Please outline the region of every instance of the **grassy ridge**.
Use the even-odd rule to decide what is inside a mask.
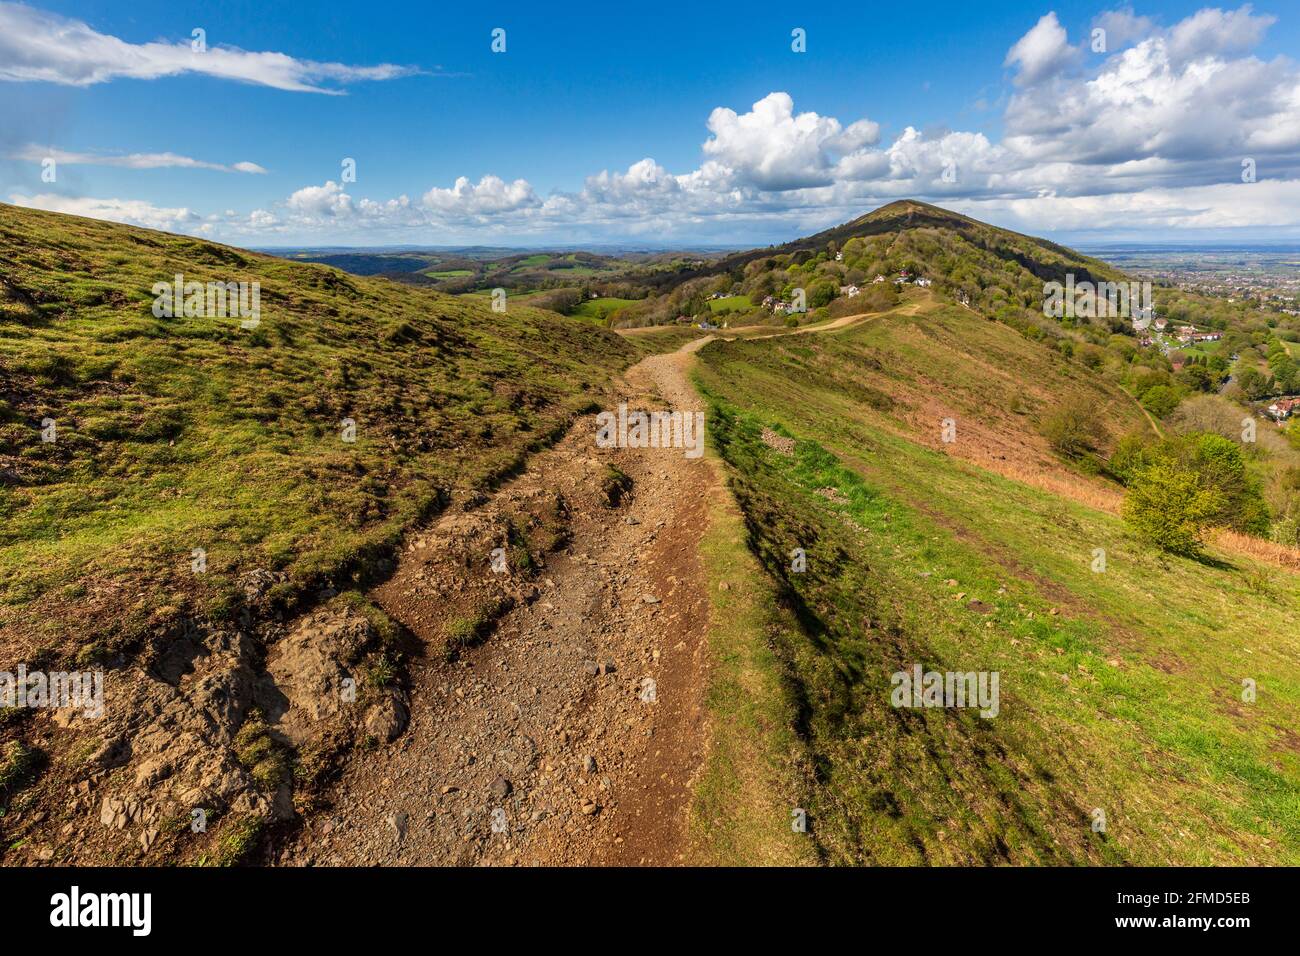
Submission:
[[[786,674],[790,662],[781,659],[785,644],[778,636],[783,629],[797,627],[747,546],[747,531],[729,492],[715,495],[701,549],[712,608],[709,641],[713,665],[709,680],[708,707],[713,718],[709,733],[710,748],[695,790],[691,811],[691,831],[702,865],[810,865],[819,861],[816,843],[792,827],[792,812],[809,806],[815,784],[808,752],[796,732],[800,716]]]
[[[0,622],[8,639],[21,634],[27,649],[120,641],[188,611],[227,614],[240,602],[239,576],[252,567],[283,573],[282,596],[375,567],[404,529],[457,488],[478,487],[508,470],[601,395],[612,374],[633,360],[635,352],[614,334],[516,305],[501,315],[471,301],[152,231],[0,205],[0,453]],[[261,326],[241,330],[237,318],[154,318],[152,286],[178,273],[187,280],[260,282]],[[197,547],[207,551],[207,573],[191,573],[191,554]],[[57,441],[41,442],[40,422],[49,417],[57,423]],[[355,421],[355,443],[343,441],[343,419]]]
[[[750,544],[799,626],[777,630],[790,691],[819,781],[809,819],[821,854],[834,863],[1297,863],[1300,855],[1300,743],[1292,729],[1300,692],[1292,664],[1300,647],[1293,627],[1300,591],[1296,576],[1223,555],[1203,563],[1159,557],[1130,543],[1115,516],[1006,478],[931,448],[923,392],[905,385],[920,367],[942,372],[943,400],[955,409],[959,435],[1011,436],[999,377],[983,374],[982,366],[1020,371],[1027,402],[1047,409],[1054,394],[1090,387],[1104,400],[1110,391],[1009,331],[971,316],[968,373],[945,358],[956,318],[942,314],[909,320],[898,317],[799,341],[715,343],[701,351],[698,381],[710,404],[710,431],[745,515]],[[997,670],[1001,675],[1002,713],[987,721],[970,711],[891,708],[889,675],[918,663],[935,670]],[[788,458],[761,440],[765,426],[797,440]],[[1106,402],[1113,431],[1128,428],[1132,407]],[[808,572],[792,573],[790,551],[807,549]],[[1258,685],[1258,701],[1242,701],[1243,679]],[[1091,829],[1093,810],[1106,811],[1106,833]],[[1091,570],[1097,547],[1108,554],[1104,573]]]

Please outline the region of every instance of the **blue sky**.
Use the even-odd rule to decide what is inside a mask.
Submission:
[[[1296,183],[1300,177],[1300,88],[1291,58],[1300,48],[1300,16],[1277,6],[1208,8],[1186,3],[1140,4],[1130,10],[1092,3],[879,5],[876,11],[829,5],[745,4],[741,14],[705,4],[507,6],[467,10],[421,3],[44,3],[0,6],[0,134],[0,199],[112,218],[251,245],[604,242],[757,244],[785,239],[848,218],[902,195],[925,198],[1003,225],[1069,239],[1189,237],[1259,239],[1300,236]],[[206,30],[208,64],[229,53],[222,68],[184,66],[193,28]],[[1088,50],[1090,30],[1106,23],[1112,41],[1102,54]],[[1242,158],[1257,162],[1257,182],[1240,183]],[[807,52],[791,52],[791,29],[806,30]],[[491,52],[491,30],[506,29],[506,53]],[[344,156],[357,160],[356,183],[340,179]],[[42,157],[57,160],[56,182],[42,182]],[[1203,133],[1210,121],[1224,128],[1217,147]]]

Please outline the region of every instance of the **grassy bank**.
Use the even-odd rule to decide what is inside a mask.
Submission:
[[[382,570],[385,555],[408,528],[460,489],[488,485],[563,430],[574,414],[592,405],[636,354],[616,334],[519,306],[500,314],[466,300],[158,232],[0,205],[0,467],[0,618],[6,656],[116,645],[187,613],[229,615],[242,600],[241,576],[256,568],[277,575],[276,596],[286,601],[304,590]],[[180,273],[187,280],[259,283],[261,324],[246,330],[236,318],[154,317],[152,287]],[[41,440],[44,420],[55,422],[55,441]],[[197,551],[204,554],[207,570],[194,571]]]
[[[709,645],[713,663],[708,691],[710,749],[696,787],[690,826],[700,863],[715,865],[808,865],[819,861],[815,841],[792,827],[792,813],[809,805],[813,783],[807,752],[798,734],[798,704],[786,676],[790,661],[782,660],[785,644],[780,632],[797,626],[779,600],[747,544],[748,532],[730,493],[720,488],[710,509],[709,527],[700,546],[711,602]]]
[[[757,709],[793,706],[816,784],[808,822],[819,853],[831,863],[1296,863],[1300,858],[1300,744],[1293,729],[1300,693],[1293,666],[1300,644],[1292,626],[1300,599],[1296,576],[1229,554],[1199,562],[1163,557],[1132,544],[1116,517],[1070,497],[999,475],[929,436],[933,409],[916,369],[945,374],[943,399],[965,434],[993,449],[1016,437],[1014,400],[1040,410],[1068,386],[1109,391],[1053,357],[1020,352],[1034,345],[989,322],[972,327],[970,360],[954,365],[948,349],[962,316],[934,316],[872,324],[793,342],[717,343],[701,351],[698,380],[710,406],[710,432],[745,516],[749,546],[795,626],[769,629],[785,683],[770,680]],[[890,704],[891,675],[920,663],[926,670],[999,672],[1001,712],[987,721],[970,709],[896,708]],[[1112,428],[1128,428],[1133,406],[1110,402]],[[1019,396],[1002,392],[1009,365],[1026,376]],[[807,552],[807,572],[792,570],[791,551]],[[1244,680],[1255,681],[1257,700],[1243,701]],[[1097,548],[1106,551],[1105,571],[1093,571]]]

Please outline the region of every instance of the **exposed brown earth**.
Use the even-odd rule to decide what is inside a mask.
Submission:
[[[691,781],[701,764],[705,746],[703,692],[707,684],[708,603],[697,553],[710,495],[719,491],[712,465],[677,448],[599,449],[594,416],[582,419],[559,445],[535,457],[528,470],[487,501],[461,503],[413,540],[393,576],[371,596],[418,638],[425,651],[410,666],[410,726],[394,742],[356,753],[305,824],[276,854],[286,864],[544,864],[677,864],[692,859],[686,817]],[[699,408],[685,373],[700,338],[676,353],[648,358],[627,372],[628,409]],[[502,525],[555,527],[568,540],[526,572],[513,557],[505,574],[493,572],[491,552],[503,542]],[[483,639],[446,658],[447,627],[484,593],[503,611]],[[610,465],[629,478],[611,495]]]

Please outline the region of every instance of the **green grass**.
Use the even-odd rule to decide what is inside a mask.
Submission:
[[[637,354],[618,335],[518,305],[499,315],[480,302],[146,230],[0,205],[0,467],[8,477],[0,486],[0,628],[29,647],[119,646],[186,613],[230,615],[242,600],[237,577],[254,566],[286,573],[272,597],[283,604],[327,580],[364,579],[400,540],[404,530],[442,505],[452,488],[488,485],[558,434]],[[198,281],[258,281],[261,289],[261,325],[250,332],[231,319],[153,317],[151,286],[176,274]],[[57,421],[57,442],[42,443],[39,424],[46,416]],[[193,550],[206,550],[207,572],[191,572]],[[355,421],[355,443],[343,442],[344,418]]]
[[[985,364],[1018,370],[1030,406],[1047,401],[1036,393],[1086,387],[1073,368],[1027,350],[1044,351],[995,323],[933,315],[914,321],[882,321],[807,341],[714,343],[701,351],[698,380],[710,404],[709,428],[749,528],[749,544],[796,624],[767,630],[787,688],[752,706],[778,707],[789,695],[818,781],[807,809],[818,852],[831,863],[1070,863],[1197,864],[1300,862],[1300,746],[1294,731],[1300,688],[1293,664],[1300,646],[1294,626],[1300,594],[1296,576],[1225,554],[1203,563],[1154,555],[1130,541],[1117,517],[997,475],[913,441],[915,392],[903,380],[923,367],[958,414],[959,432],[1006,397]],[[916,663],[938,670],[999,671],[1002,713],[984,721],[970,711],[890,707],[889,676]],[[785,458],[759,441],[764,426],[798,439],[794,456]],[[957,328],[968,337],[967,366],[949,362],[947,334]],[[792,573],[788,553],[796,546],[808,551],[808,573]],[[1091,832],[1092,809],[1106,811],[1107,833]],[[1240,699],[1247,677],[1261,689],[1253,704]],[[1127,426],[1130,412],[1114,404],[1112,426]],[[1091,571],[1096,548],[1108,554],[1105,573]]]
[[[21,741],[14,740],[9,742],[0,753],[0,800],[6,805],[12,796],[31,782],[40,764],[41,756],[39,752],[25,746]]]
[[[609,297],[600,297],[593,299],[585,299],[573,312],[574,316],[604,323],[611,313],[632,303],[637,300]]]
[[[287,781],[289,776],[289,760],[285,749],[278,745],[270,735],[270,729],[260,711],[255,708],[249,712],[235,737],[234,744],[235,754],[240,763],[247,769],[264,793],[273,793],[280,784]]]
[[[798,735],[799,707],[785,677],[786,665],[778,636],[784,628],[798,628],[788,608],[783,607],[746,544],[746,527],[729,494],[715,494],[700,551],[711,603],[709,645],[712,662],[706,701],[711,715],[709,752],[696,786],[691,811],[691,833],[701,865],[808,865],[818,862],[817,845],[810,836],[793,830],[791,812],[809,807],[816,785],[810,767],[808,750]]]
[[[479,643],[486,636],[494,622],[511,607],[511,601],[499,598],[488,598],[473,606],[467,613],[450,618],[444,625],[444,641],[443,654],[448,659],[453,659],[462,651]]]
[[[723,312],[749,311],[754,307],[748,295],[736,295],[708,301],[709,307],[714,313]]]
[[[1180,343],[1175,340],[1175,349],[1180,352],[1190,355],[1206,358],[1221,351],[1222,342],[1199,343],[1192,343],[1184,344]]]
[[[229,822],[223,830],[215,845],[215,852],[211,860],[204,858],[203,864],[218,867],[232,867],[248,861],[258,847],[266,825],[264,817],[248,815]]]

